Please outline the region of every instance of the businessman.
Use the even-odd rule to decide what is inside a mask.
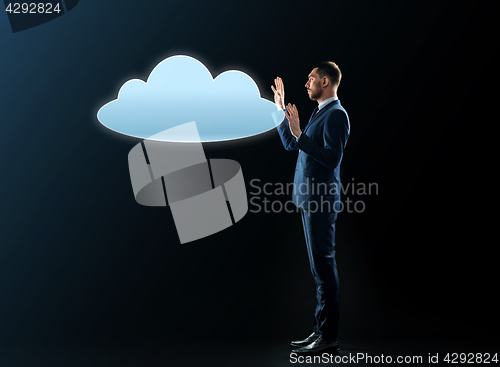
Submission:
[[[278,110],[283,110],[285,117],[278,127],[279,134],[286,151],[299,151],[294,178],[293,203],[300,209],[311,270],[316,288],[317,305],[315,313],[315,321],[312,334],[304,340],[290,342],[296,354],[313,354],[318,352],[327,351],[334,353],[340,350],[338,338],[339,304],[339,285],[335,255],[335,225],[340,205],[340,166],[350,131],[349,119],[337,96],[337,91],[342,75],[338,66],[334,62],[325,61],[316,65],[308,76],[308,80],[305,86],[310,99],[318,103],[307,125],[302,131],[297,106],[289,104],[285,107],[284,84],[278,76],[272,89]]]

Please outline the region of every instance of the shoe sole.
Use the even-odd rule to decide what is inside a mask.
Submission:
[[[301,344],[295,343],[291,342],[293,343],[290,343],[291,346],[299,348],[309,345],[310,343],[305,344]]]
[[[313,355],[325,353],[335,354],[339,354],[340,352],[340,346],[336,346],[332,347],[326,347],[326,348],[314,351],[292,351],[292,352],[297,354],[298,355]]]

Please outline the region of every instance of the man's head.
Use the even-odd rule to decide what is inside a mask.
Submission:
[[[305,86],[307,88],[310,99],[320,102],[331,97],[336,96],[337,89],[341,79],[342,75],[338,65],[330,61],[323,61],[316,65],[308,76],[308,80]]]

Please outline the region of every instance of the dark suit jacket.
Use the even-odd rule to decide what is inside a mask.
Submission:
[[[311,117],[308,124],[303,130],[298,140],[291,134],[286,116],[278,127],[278,131],[285,149],[290,151],[299,150],[294,179],[293,201],[295,205],[304,209],[314,210],[316,206],[320,210],[322,203],[328,201],[332,206],[335,202],[335,210],[339,211],[340,203],[341,184],[340,177],[340,166],[345,148],[350,132],[350,125],[347,113],[341,105],[339,100],[335,100],[324,107]],[[322,207],[326,210],[326,204]]]

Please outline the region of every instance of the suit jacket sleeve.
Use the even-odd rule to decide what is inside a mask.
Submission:
[[[285,116],[282,122],[278,125],[277,129],[284,147],[286,150],[291,151],[295,151],[299,149],[297,146],[297,142],[296,138],[292,135],[290,130],[288,120]]]
[[[346,114],[340,110],[334,110],[327,118],[327,120],[324,125],[323,138],[323,142],[318,142],[305,134],[301,134],[296,143],[296,147],[297,147],[325,166],[331,169],[335,169],[340,162],[342,158],[345,145],[348,138],[348,122]]]

